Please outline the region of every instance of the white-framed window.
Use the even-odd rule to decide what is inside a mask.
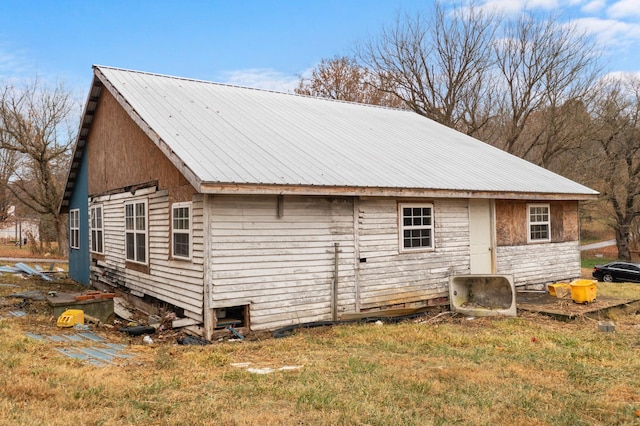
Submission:
[[[527,204],[528,238],[528,242],[548,242],[551,240],[550,223],[550,204]]]
[[[148,237],[147,204],[147,200],[138,200],[125,203],[125,254],[127,260],[134,262],[146,264],[148,257]]]
[[[103,222],[103,209],[101,205],[97,205],[90,208],[90,217],[91,239],[91,251],[97,253],[104,253]]]
[[[418,204],[399,204],[400,251],[410,251],[430,249],[434,249],[433,220],[433,204],[422,203]]]
[[[79,249],[80,223],[80,213],[79,209],[73,209],[69,211],[69,247],[72,249]]]
[[[191,259],[191,203],[177,203],[172,205],[172,256],[176,258],[185,259]]]

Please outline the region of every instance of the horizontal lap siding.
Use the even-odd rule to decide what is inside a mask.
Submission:
[[[339,279],[338,302],[339,310],[352,310],[355,303],[354,285],[353,206],[351,199],[329,199],[318,197],[283,197],[282,217],[278,217],[278,197],[220,197],[210,199],[211,244],[211,298],[213,307],[228,307],[250,304],[250,321],[252,330],[269,329],[291,324],[330,319],[334,270],[334,243],[339,243]]]
[[[448,276],[452,274],[468,273],[470,265],[469,254],[469,223],[468,202],[464,200],[435,200],[434,205],[434,234],[435,250],[431,251],[408,253],[399,253],[398,209],[396,200],[360,200],[358,209],[359,243],[359,257],[367,261],[359,263],[359,289],[361,309],[412,302],[447,296],[448,292]]]
[[[194,201],[192,211],[193,232],[192,245],[192,261],[179,261],[170,259],[171,242],[170,235],[170,207],[167,191],[160,191],[141,198],[113,197],[104,197],[103,202],[104,230],[106,277],[112,284],[123,285],[133,291],[154,297],[161,301],[185,309],[185,315],[202,322],[203,298],[203,214],[201,195]],[[146,198],[148,202],[149,274],[125,268],[125,245],[124,204],[130,200],[142,200]],[[102,274],[103,268],[92,265],[92,277]]]
[[[580,274],[580,257],[579,244],[576,240],[571,242],[521,245],[517,246],[500,246],[496,248],[497,272],[503,274],[514,274],[515,285],[524,285],[541,284],[578,278]]]

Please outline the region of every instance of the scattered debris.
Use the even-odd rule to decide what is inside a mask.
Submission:
[[[48,281],[52,281],[52,278],[48,276],[43,273],[36,270],[36,269],[32,268],[25,264],[20,262],[19,262],[15,264],[15,266],[18,270],[28,274],[28,275],[37,276],[42,279]]]
[[[68,309],[62,313],[59,317],[57,321],[57,327],[73,327],[78,324],[84,324],[84,311],[76,309]]]
[[[134,309],[127,304],[126,300],[120,297],[114,297],[114,313],[119,317],[128,321],[132,321],[134,317]]]
[[[91,292],[87,292],[80,295],[75,296],[75,300],[78,301],[98,299],[112,299],[115,297],[115,293],[105,293],[98,291],[89,291]]]
[[[41,301],[45,300],[45,297],[40,291],[36,290],[30,290],[32,291],[27,291],[23,292],[10,294],[9,297],[19,298],[33,300]]]
[[[243,362],[241,363],[231,363],[230,365],[234,367],[241,368],[246,368],[250,366],[252,364],[249,362]]]
[[[178,344],[183,345],[202,345],[200,346],[208,345],[212,344],[212,342],[206,339],[200,337],[187,335],[186,336],[182,336],[177,339]]]
[[[89,341],[97,344],[96,345],[87,347],[74,346],[61,348],[57,347],[55,350],[68,357],[80,360],[92,365],[100,367],[108,365],[117,365],[116,359],[131,359],[135,355],[125,352],[126,346],[122,344],[112,343],[106,342],[104,338],[90,332],[84,333],[57,335],[41,335],[33,333],[25,333],[27,337],[42,341],[52,341],[58,343],[85,343]]]
[[[268,374],[273,373],[277,371],[290,371],[302,369],[304,367],[303,365],[293,366],[284,366],[277,368],[266,367],[262,368],[254,368],[248,367],[252,364],[248,362],[243,363],[233,363],[229,365],[239,368],[246,368],[248,372],[255,374]]]
[[[145,335],[143,338],[143,342],[148,345],[153,344],[154,342],[152,338],[148,335]]]
[[[122,328],[119,329],[120,332],[124,332],[132,336],[140,336],[146,334],[153,334],[157,331],[154,327],[150,326],[137,325],[135,326],[130,326]]]
[[[234,328],[230,326],[226,328],[233,333],[238,339],[243,340],[244,340],[244,336],[243,336]]]
[[[599,321],[598,324],[598,330],[602,332],[615,332],[615,324],[611,321]]]
[[[235,362],[230,365],[233,367],[242,368],[246,368],[249,373],[258,374],[269,374],[274,373],[277,371],[286,371],[299,370],[305,366],[303,365],[285,365],[281,367],[275,368],[268,367],[260,368],[254,368],[248,367],[252,364],[249,362]]]

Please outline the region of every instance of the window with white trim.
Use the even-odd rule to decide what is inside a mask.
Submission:
[[[433,232],[433,204],[399,204],[400,230],[400,251],[406,251],[430,249],[434,249]]]
[[[69,247],[72,249],[80,249],[79,245],[80,221],[79,216],[80,218],[80,213],[79,209],[74,209],[69,211]]]
[[[527,204],[528,216],[527,214],[528,222],[528,242],[546,242],[550,241],[550,208],[549,204]]]
[[[146,200],[130,202],[125,204],[125,254],[127,260],[134,262],[146,264],[147,260],[148,245],[147,204]]]
[[[90,207],[90,217],[91,239],[91,251],[97,253],[104,253],[103,240],[103,209],[101,205],[100,205]]]
[[[191,218],[190,214],[191,210],[191,203],[177,203],[172,205],[172,256],[176,258],[185,259],[191,259]]]

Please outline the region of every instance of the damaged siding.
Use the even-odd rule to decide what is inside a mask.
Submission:
[[[282,197],[279,205],[278,196],[249,197],[217,196],[210,198],[211,292],[212,307],[216,308],[249,305],[251,330],[271,329],[286,325],[331,319],[332,293],[334,274],[334,243],[339,243],[339,271],[338,312],[353,311],[355,302],[354,286],[353,204],[351,199],[316,197]]]
[[[551,242],[537,243],[527,243],[527,202],[516,200],[496,200],[496,220],[497,230],[496,265],[497,273],[513,274],[516,285],[533,285],[574,279],[580,276],[579,220],[578,201],[555,201],[549,202],[550,210],[550,220]]]
[[[448,275],[468,273],[470,267],[469,246],[469,217],[467,200],[445,199],[424,201],[434,204],[434,228],[435,249],[410,253],[399,253],[398,222],[398,201],[389,199],[369,200],[359,201],[358,218],[359,257],[363,261],[359,262],[359,280],[360,308],[365,309],[428,300],[448,296]]]
[[[198,195],[193,203],[192,219],[193,223],[192,261],[171,260],[170,255],[170,208],[168,190],[153,192],[148,190],[137,191],[135,198],[128,193],[93,198],[93,203],[99,203],[103,206],[105,255],[92,255],[101,261],[92,263],[92,278],[113,286],[122,286],[136,295],[148,295],[167,303],[184,309],[185,316],[202,322],[203,296],[203,274],[202,197]],[[148,200],[148,267],[125,262],[124,204],[129,200]]]
[[[542,284],[565,280],[571,280],[580,277],[580,250],[578,241],[572,241],[561,243],[535,244],[513,246],[501,246],[496,248],[497,273],[513,274],[515,286]]]

